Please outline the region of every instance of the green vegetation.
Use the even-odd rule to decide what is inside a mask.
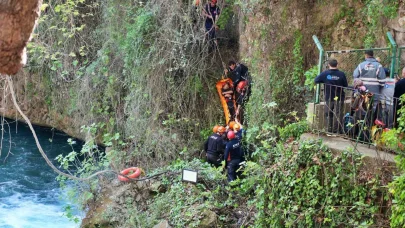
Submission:
[[[109,208],[103,216],[119,227],[152,227],[165,218],[175,227],[199,227],[209,212],[215,212],[219,226],[234,224],[244,227],[340,227],[352,226],[361,227],[385,225],[390,212],[385,207],[391,203],[385,186],[388,181],[379,171],[366,169],[361,157],[355,151],[346,151],[341,154],[334,154],[318,141],[299,141],[300,135],[309,130],[306,122],[302,120],[306,102],[312,100],[313,81],[317,73],[315,50],[311,36],[320,33],[317,29],[323,28],[322,34],[332,34],[331,29],[315,24],[310,28],[301,19],[311,15],[301,14],[299,1],[281,1],[270,7],[265,0],[227,0],[218,23],[226,37],[220,41],[221,56],[210,48],[200,27],[204,20],[195,13],[201,11],[181,0],[168,5],[166,0],[141,2],[120,0],[112,1],[57,0],[44,2],[42,18],[33,42],[29,44],[30,61],[29,72],[40,76],[39,87],[28,82],[26,89],[28,94],[46,94],[44,98],[49,111],[69,116],[77,129],[81,127],[86,143],[83,149],[57,158],[62,168],[83,177],[106,168],[119,171],[130,166],[142,166],[149,176],[167,170],[172,175],[163,175],[160,180],[165,190],[151,197],[146,205],[141,206],[131,201],[122,202],[119,209]],[[227,185],[222,169],[215,169],[198,159],[202,143],[211,132],[211,126],[224,121],[214,85],[222,73],[221,61],[237,58],[238,53],[249,68],[253,78],[252,91],[245,116],[249,127],[244,143],[249,160],[244,170],[244,178]],[[344,18],[354,25],[360,17],[367,17],[368,34],[365,43],[369,46],[375,44],[381,17],[393,18],[398,5],[387,1],[368,0],[358,4],[369,5],[359,12],[345,4],[340,7],[340,13],[332,19],[333,27]],[[109,184],[116,175],[106,175],[87,183],[75,183],[70,195],[83,207],[89,207],[103,196],[100,189]],[[395,199],[391,225],[399,227],[404,224],[401,216],[405,210],[402,194],[405,182],[400,175],[389,187]],[[183,168],[198,169],[201,181],[195,186],[182,183],[177,173]],[[402,138],[392,132],[385,135],[385,140],[397,148]],[[324,1],[303,5],[304,9],[331,4]],[[242,23],[237,24],[235,10],[240,10]],[[65,214],[72,219],[77,220],[72,214],[72,208],[68,207]],[[109,147],[105,152],[95,145],[100,142]],[[333,43],[333,37],[319,37]],[[398,158],[399,166],[402,171],[403,159]],[[236,44],[231,42],[240,39],[242,45]],[[60,178],[62,186],[66,179]]]
[[[365,7],[363,12],[363,16],[366,20],[367,32],[366,37],[364,41],[364,46],[367,48],[374,47],[377,37],[376,35],[379,29],[384,29],[382,25],[382,18],[386,18],[390,19],[394,18],[397,14],[398,10],[398,1],[382,0],[384,1],[376,0],[367,0],[365,3]]]
[[[403,227],[405,224],[404,216],[405,210],[405,194],[404,196],[405,188],[405,159],[404,155],[405,149],[404,145],[405,145],[404,131],[405,127],[405,107],[403,106],[398,112],[399,116],[398,121],[398,128],[387,132],[383,133],[381,141],[391,149],[399,153],[395,158],[398,170],[399,171],[393,181],[389,186],[391,190],[389,190],[393,197],[393,204],[391,209],[392,213],[390,223],[391,227]],[[404,104],[404,95],[401,98],[401,103]]]
[[[188,148],[192,151],[198,150],[200,145],[199,132],[214,123],[220,122],[221,113],[216,106],[205,101],[212,100],[217,96],[213,84],[220,75],[208,80],[207,76],[220,69],[221,65],[212,67],[207,44],[203,42],[205,35],[194,27],[193,23],[201,23],[201,18],[195,22],[186,5],[172,4],[162,8],[157,6],[156,2],[144,4],[124,1],[105,2],[95,1],[90,3],[79,0],[46,2],[35,40],[29,45],[31,73],[43,75],[47,98],[46,102],[50,110],[70,116],[78,129],[83,125],[99,124],[98,135],[120,133],[122,139],[128,143],[126,150],[119,158],[127,158],[126,162],[147,160],[151,159],[156,162],[150,167],[155,167],[179,156],[176,152]]]

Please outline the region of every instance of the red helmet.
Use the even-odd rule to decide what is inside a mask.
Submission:
[[[242,81],[238,83],[237,88],[239,90],[244,90],[247,84],[247,81]]]
[[[227,134],[227,138],[230,140],[234,139],[235,138],[235,134],[234,131],[229,131]]]
[[[217,0],[211,0],[211,2],[216,4],[217,2]]]

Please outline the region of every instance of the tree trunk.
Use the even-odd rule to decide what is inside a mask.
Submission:
[[[0,73],[9,75],[16,74],[21,67],[25,64],[26,58],[25,48],[31,36],[32,32],[40,13],[40,6],[43,0],[0,0]]]

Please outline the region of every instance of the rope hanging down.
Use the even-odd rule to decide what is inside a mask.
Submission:
[[[30,120],[28,118],[22,111],[17,103],[15,94],[12,80],[10,76],[5,76],[6,79],[10,89],[10,91],[12,98],[13,103],[15,107],[19,113],[21,115],[28,125],[32,133],[36,143],[36,145],[43,158],[44,158],[46,162],[52,169],[52,170],[60,175],[76,181],[87,181],[99,175],[106,173],[113,173],[127,178],[131,180],[132,181],[142,181],[144,180],[153,178],[161,175],[167,173],[167,172],[158,173],[158,174],[152,176],[139,179],[133,179],[125,175],[123,175],[119,173],[112,170],[103,170],[95,173],[85,178],[82,178],[78,177],[65,173],[61,171],[56,167],[53,164],[49,159],[40,144],[35,131],[32,125]]]

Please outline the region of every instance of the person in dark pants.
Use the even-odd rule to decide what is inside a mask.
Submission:
[[[376,109],[378,104],[380,100],[380,80],[385,80],[386,76],[385,77],[385,72],[383,66],[374,58],[374,54],[373,50],[365,50],[365,60],[357,66],[353,73],[353,77],[354,79],[358,78],[362,80],[364,85],[371,94],[376,94],[373,98],[372,110],[375,115]],[[372,116],[372,120],[374,120],[376,116]]]
[[[394,100],[394,118],[395,126],[393,127],[397,128],[399,126],[397,118],[399,117],[398,114],[399,108],[400,110],[402,106],[399,100],[398,100],[404,93],[405,95],[405,68],[403,68],[402,73],[402,78],[398,81],[395,83],[394,96],[395,98],[399,98]]]
[[[203,14],[206,18],[205,23],[205,27],[208,39],[209,41],[213,40],[217,45],[216,36],[216,31],[219,27],[215,24],[218,19],[221,12],[219,7],[216,5],[217,1],[218,0],[211,0],[211,2],[205,5],[204,9],[203,10]]]
[[[348,87],[347,79],[344,73],[337,68],[338,62],[334,59],[330,59],[328,62],[329,69],[325,71],[318,75],[315,79],[315,83],[324,83],[325,93],[325,106],[324,110],[325,120],[327,127],[327,132],[337,133],[341,130],[343,130],[341,126],[339,129],[339,125],[342,125],[343,114],[342,112],[345,96],[344,89],[341,87]]]
[[[207,162],[213,165],[217,168],[221,166],[222,158],[222,157],[224,150],[225,143],[222,136],[223,136],[226,131],[226,129],[222,126],[217,127],[217,132],[213,134],[209,137],[205,143],[204,148],[206,152],[207,160]]]
[[[251,88],[252,82],[251,78],[249,74],[248,67],[240,63],[237,64],[235,61],[231,60],[228,64],[228,68],[225,72],[226,74],[230,73],[229,77],[230,77],[233,83],[235,90],[235,96],[237,104],[237,108],[236,115],[240,120],[243,124],[244,122],[244,107],[248,101],[251,94]]]
[[[228,173],[228,181],[230,182],[237,179],[236,178],[240,175],[236,173],[240,166],[240,164],[243,160],[243,152],[240,141],[236,138],[235,132],[231,130],[227,134],[228,139],[230,140],[226,145],[225,149],[224,160],[226,161],[226,165]]]

